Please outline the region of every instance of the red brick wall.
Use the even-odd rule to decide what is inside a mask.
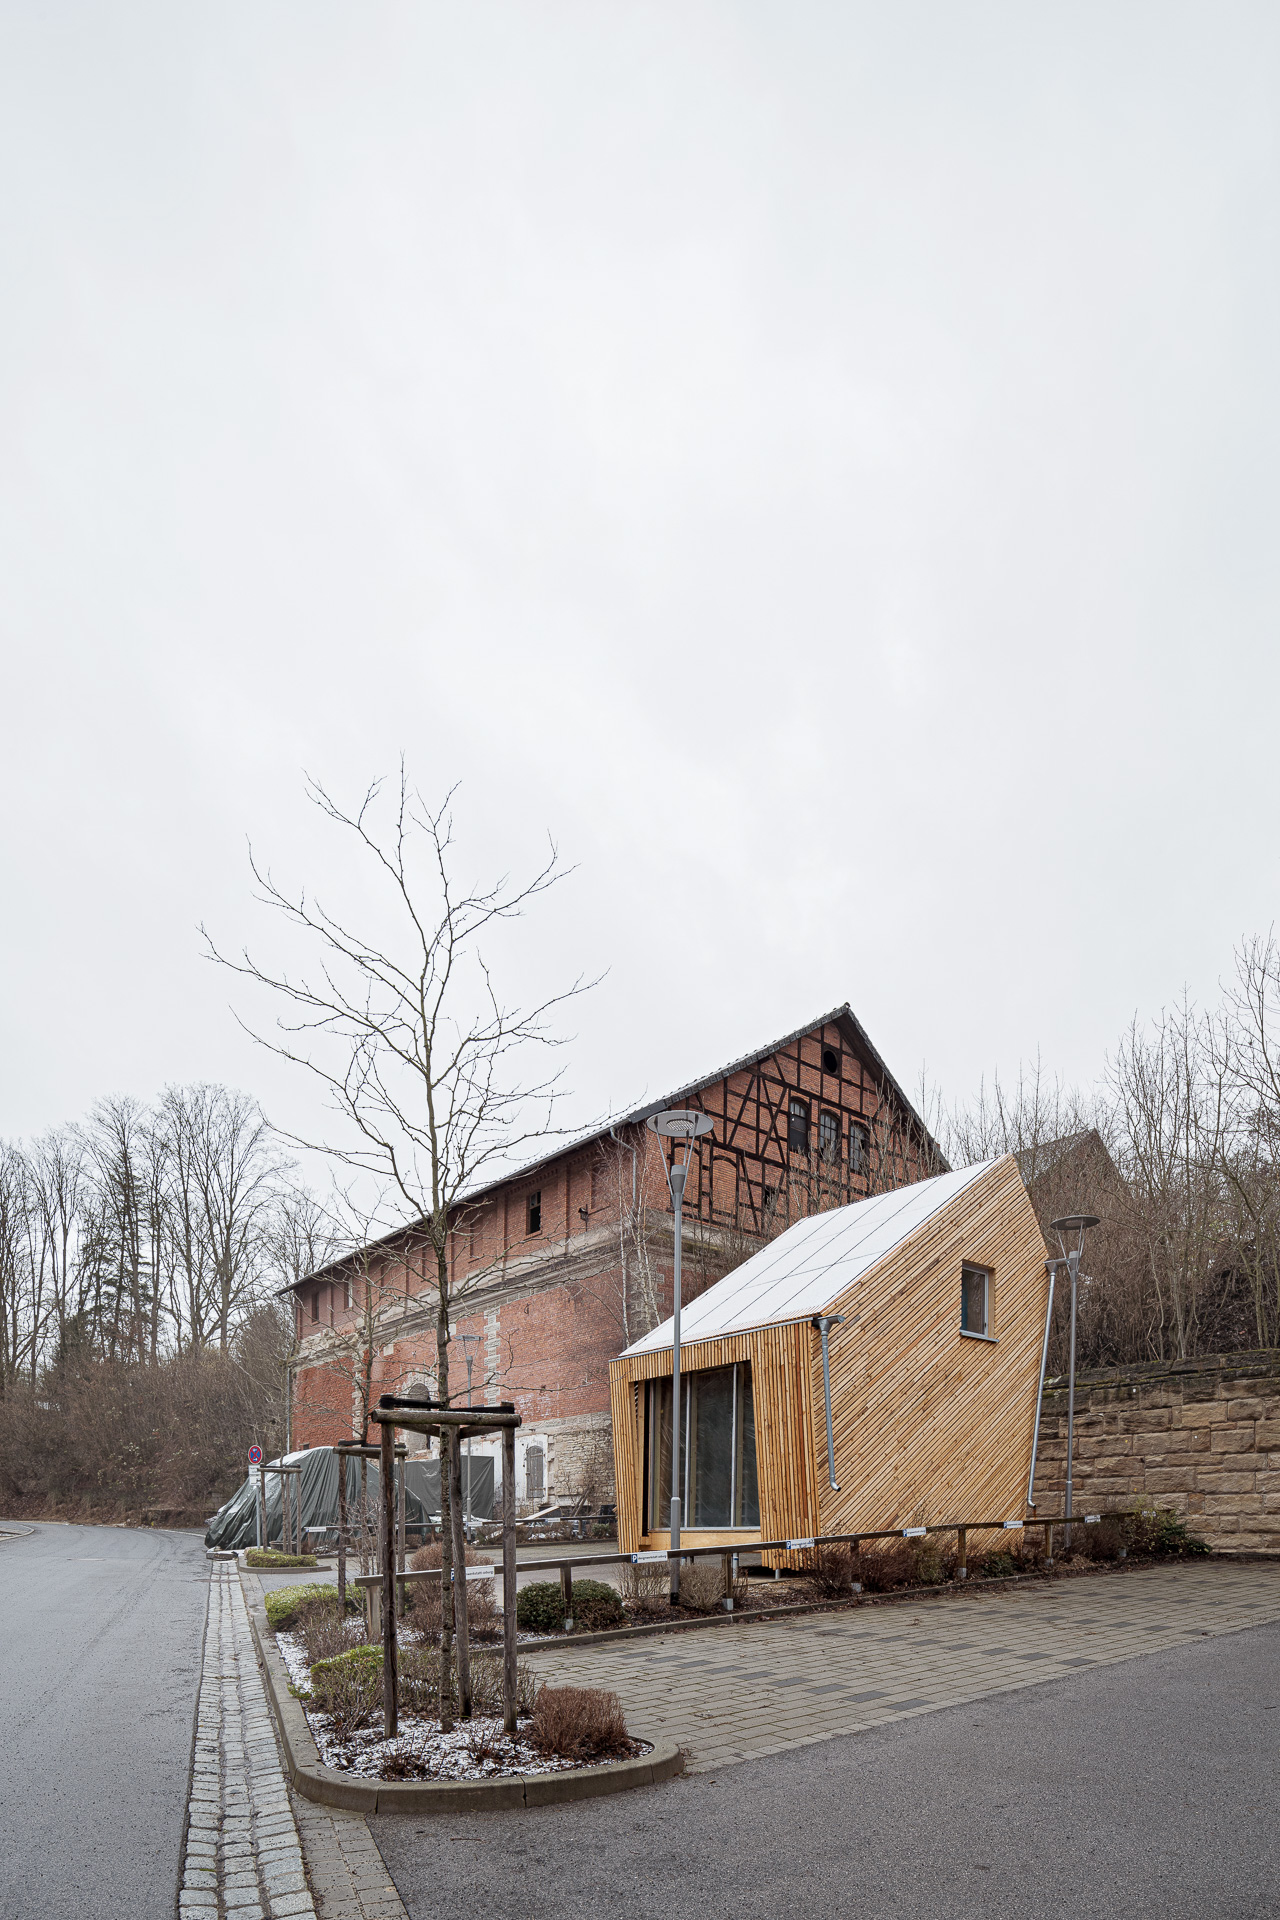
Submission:
[[[625,1345],[617,1258],[618,1178],[601,1157],[608,1138],[572,1151],[501,1187],[460,1213],[450,1255],[454,1290],[474,1289],[473,1300],[455,1299],[455,1331],[481,1335],[474,1375],[475,1398],[513,1400],[528,1424],[598,1418],[609,1412],[608,1363]],[[839,1113],[844,1167],[851,1117],[873,1127],[884,1103],[872,1073],[834,1023],[724,1080],[707,1082],[690,1101],[713,1117],[713,1134],[697,1145],[685,1193],[689,1224],[752,1232],[763,1216],[765,1186],[780,1188],[788,1174],[787,1107],[793,1090],[810,1102],[810,1146],[816,1148],[820,1110]],[[435,1378],[434,1255],[422,1242],[379,1258],[371,1277],[379,1312],[377,1350],[380,1391],[411,1376]],[[317,1444],[351,1414],[350,1367],[322,1357],[327,1342],[360,1329],[365,1283],[356,1273],[346,1310],[343,1283],[320,1282],[318,1323],[306,1298],[300,1323],[303,1351],[295,1402],[295,1437]],[[671,1217],[659,1144],[643,1125],[619,1131],[635,1149],[640,1202],[658,1219]],[[670,1312],[670,1251],[657,1246],[660,1312]],[[450,1348],[451,1395],[466,1392],[465,1363],[461,1343]],[[919,1150],[897,1131],[905,1178],[921,1176]],[[528,1233],[527,1199],[539,1192],[542,1218],[537,1233]],[[823,1071],[824,1048],[837,1053],[838,1072]],[[622,1160],[625,1201],[630,1201],[630,1156]],[[698,1263],[690,1261],[688,1298],[698,1289]],[[866,1178],[851,1183],[850,1198],[867,1188]],[[400,1327],[408,1307],[413,1325]]]

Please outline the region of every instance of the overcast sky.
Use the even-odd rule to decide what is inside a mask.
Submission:
[[[1092,1080],[1122,1025],[1181,990],[1212,999],[1239,937],[1277,914],[1279,12],[1268,4],[597,4],[9,4],[0,7],[0,589],[4,670],[0,1133],[18,1137],[82,1113],[96,1096],[206,1077],[249,1087],[287,1124],[313,1126],[310,1094],[244,1039],[196,929],[268,948],[248,880],[247,838],[277,871],[360,911],[363,895],[304,802],[304,769],[350,797],[401,755],[429,798],[455,783],[463,869],[523,871],[551,833],[576,872],[502,955],[513,994],[608,970],[568,1024],[575,1115],[663,1091],[848,999],[902,1081],[926,1068],[952,1100],[1036,1052],[1069,1079]]]

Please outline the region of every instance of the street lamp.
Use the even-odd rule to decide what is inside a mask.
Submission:
[[[1087,1230],[1099,1224],[1099,1217],[1077,1214],[1063,1217],[1050,1222],[1051,1228],[1057,1234],[1062,1257],[1068,1269],[1070,1284],[1069,1393],[1068,1402],[1068,1444],[1066,1468],[1065,1516],[1066,1522],[1065,1543],[1068,1553],[1071,1548],[1071,1521],[1073,1509],[1073,1456],[1077,1305],[1077,1288],[1080,1262]],[[1067,1239],[1075,1235],[1075,1245],[1068,1248]]]
[[[670,1512],[671,1596],[673,1603],[679,1600],[679,1551],[681,1526],[680,1457],[680,1344],[683,1199],[687,1174],[695,1140],[711,1132],[713,1123],[709,1116],[693,1110],[666,1110],[650,1117],[647,1126],[661,1138],[685,1143],[686,1153],[682,1163],[673,1162],[665,1171],[674,1211],[672,1430],[672,1487]]]
[[[471,1463],[471,1437],[468,1432],[466,1443],[465,1533],[468,1540],[472,1538],[472,1486]],[[462,1334],[460,1338],[463,1345],[468,1382],[467,1405],[472,1406],[472,1377],[475,1349],[480,1345],[480,1336],[475,1334]]]

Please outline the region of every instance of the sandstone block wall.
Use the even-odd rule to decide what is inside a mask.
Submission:
[[[1085,1372],[1077,1374],[1074,1483],[1076,1511],[1123,1506],[1146,1494],[1186,1516],[1194,1530],[1216,1550],[1280,1552],[1280,1350],[1265,1351]],[[1067,1392],[1065,1380],[1046,1382],[1036,1485],[1037,1508],[1043,1512],[1061,1511],[1065,1483]]]

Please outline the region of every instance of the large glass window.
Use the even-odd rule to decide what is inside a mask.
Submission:
[[[682,1529],[752,1528],[760,1525],[752,1388],[749,1363],[682,1374]],[[645,1529],[670,1529],[672,1384],[669,1377],[647,1383],[645,1433]]]

